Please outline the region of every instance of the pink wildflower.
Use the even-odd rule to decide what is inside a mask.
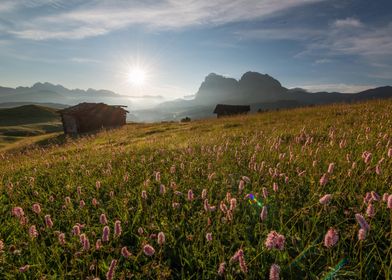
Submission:
[[[150,256],[154,255],[155,251],[155,250],[151,245],[147,244],[145,246],[144,244],[143,250],[144,254],[148,256]]]
[[[72,231],[73,235],[79,236],[80,234],[80,226],[79,225],[75,225],[75,227],[74,225]]]
[[[325,186],[328,182],[328,176],[325,172],[325,174],[323,174],[319,181],[321,186]]]
[[[125,247],[122,247],[121,251],[122,257],[123,255],[126,259],[127,258],[131,257],[132,254],[128,251],[127,247],[123,246]]]
[[[194,200],[194,194],[192,190],[190,188],[188,191],[187,199],[190,201]]]
[[[272,264],[274,265],[271,265],[269,276],[269,280],[279,280],[280,268],[277,264]]]
[[[243,255],[240,255],[238,261],[239,259],[239,263],[241,271],[246,274],[248,271],[247,265],[246,264],[245,259]]]
[[[112,280],[114,278],[115,268],[116,270],[117,260],[115,259],[114,258],[111,262],[109,269],[106,275],[107,280]]]
[[[122,231],[121,225],[121,221],[117,220],[115,221],[114,230],[114,235],[117,237],[121,235]]]
[[[212,233],[207,233],[206,235],[206,239],[208,242],[212,241]]]
[[[89,240],[87,236],[86,235],[83,241],[83,249],[84,251],[88,251],[90,248],[90,244]]]
[[[79,204],[80,208],[83,208],[85,205],[85,201],[84,200],[80,200]]]
[[[138,229],[138,233],[139,235],[143,235],[144,233],[144,231],[142,227],[139,227]]]
[[[95,198],[92,199],[92,204],[93,206],[97,206],[99,203],[97,199]]]
[[[20,207],[14,207],[12,210],[12,215],[20,219],[21,218],[24,216],[24,212],[22,208]]]
[[[165,242],[165,236],[163,232],[159,232],[158,235],[157,241],[160,246],[163,246]]]
[[[158,182],[160,182],[161,178],[161,176],[160,172],[156,172],[155,175],[155,180]]]
[[[218,275],[221,276],[223,275],[225,271],[225,267],[226,263],[225,262],[221,262],[223,263],[220,263],[218,270]]]
[[[266,206],[263,206],[261,211],[260,216],[261,221],[265,221],[267,219],[268,211]]]
[[[144,189],[141,194],[141,196],[145,201],[147,198],[147,193]]]
[[[100,181],[96,181],[96,190],[99,190],[101,186],[101,182]]]
[[[180,207],[180,203],[176,202],[173,202],[172,205],[173,208],[178,209]]]
[[[335,246],[339,239],[339,236],[337,230],[333,229],[335,228],[330,228],[327,232],[324,238],[324,246],[328,248]]]
[[[64,233],[60,233],[58,236],[58,240],[60,244],[61,245],[65,245],[65,234]]]
[[[320,198],[319,202],[324,205],[329,204],[331,200],[332,196],[331,194],[327,194],[325,195],[321,198]]]
[[[262,192],[264,199],[267,199],[268,195],[268,191],[267,188],[263,187],[262,190]]]
[[[34,213],[39,214],[40,214],[41,210],[40,204],[36,203],[35,202],[32,206],[32,209]]]
[[[68,195],[66,198],[65,196],[65,204],[68,205],[71,203],[71,199]]]
[[[107,242],[109,241],[110,229],[108,226],[105,226],[103,229],[102,240],[103,242]]]
[[[355,217],[361,228],[367,231],[369,231],[370,227],[368,223],[367,223],[365,219],[362,215],[357,213],[356,215],[355,213]]]
[[[234,210],[237,206],[237,202],[236,198],[232,198],[230,201],[230,210],[233,211],[234,211]]]
[[[38,232],[35,225],[32,225],[29,229],[29,236],[33,239],[37,237],[38,236]]]
[[[273,184],[273,190],[274,192],[278,192],[278,185],[275,181]]]
[[[392,195],[391,193],[388,197],[387,203],[387,207],[388,209],[392,209]]]
[[[22,273],[26,272],[30,267],[30,265],[26,264],[28,265],[25,265],[19,268],[19,271]]]
[[[242,180],[246,182],[246,183],[250,183],[251,182],[250,178],[246,176],[242,176],[242,178],[241,176]]]
[[[224,213],[228,212],[227,211],[227,207],[226,204],[222,201],[220,203],[220,210]]]
[[[101,224],[106,225],[108,223],[106,215],[103,213],[100,215],[100,219],[99,219]]]
[[[358,240],[362,241],[366,239],[366,230],[362,228],[360,228],[358,232]]]
[[[388,193],[384,193],[382,199],[383,202],[387,202],[389,194]]]
[[[166,191],[165,185],[161,184],[160,187],[160,194],[163,195],[167,192]]]
[[[371,195],[372,200],[377,201],[379,201],[381,199],[379,194],[374,191],[373,192],[372,190]]]
[[[239,193],[242,193],[243,189],[244,191],[245,185],[245,181],[244,180],[240,180],[238,188],[239,189]]]
[[[53,227],[53,223],[51,219],[51,216],[49,215],[45,215],[44,220],[45,218],[45,223],[48,228],[52,228]]]
[[[102,247],[102,243],[101,239],[98,239],[96,240],[95,249],[98,250]]]
[[[366,211],[367,216],[371,218],[375,216],[375,212],[373,204],[369,203]]]
[[[206,199],[207,195],[207,191],[208,190],[204,189],[203,188],[201,197],[203,200]]]
[[[330,174],[332,174],[334,169],[334,163],[330,163],[328,167],[328,171],[326,171]]]
[[[4,249],[4,244],[3,240],[0,240],[0,251],[1,253]]]
[[[243,251],[244,250],[240,249],[231,257],[230,261],[231,263],[234,262],[238,261],[240,257],[244,255]]]
[[[284,249],[285,241],[285,237],[275,231],[271,231],[268,235],[266,240],[265,243],[265,244],[268,249],[272,249],[274,248],[279,250],[283,250]]]
[[[392,148],[389,148],[388,151],[387,155],[388,157],[392,157]]]

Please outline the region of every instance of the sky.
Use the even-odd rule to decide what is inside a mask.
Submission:
[[[194,95],[205,77],[211,72],[238,79],[247,71],[255,71],[273,76],[287,88],[300,87],[313,91],[328,91],[357,92],[368,88],[392,84],[392,0],[236,0],[165,0],[161,1],[77,0],[0,0],[0,86],[30,86],[37,82],[49,82],[71,88],[81,88],[108,89],[135,99],[147,97],[158,100],[166,100]],[[137,71],[142,72],[142,82],[129,77]]]

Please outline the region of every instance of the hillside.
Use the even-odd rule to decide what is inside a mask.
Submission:
[[[19,107],[3,109],[0,109],[0,126],[18,125],[25,124],[39,123],[48,122],[60,122],[60,117],[56,109],[51,108],[37,105],[25,105]]]
[[[271,266],[277,265],[282,279],[392,279],[391,211],[392,153],[392,99],[362,103],[330,105],[184,123],[130,124],[122,128],[75,139],[65,139],[65,143],[40,144],[0,155],[0,263],[0,278],[53,279],[67,278],[74,279],[107,279],[107,272],[113,273],[115,279],[220,279],[268,279]]]

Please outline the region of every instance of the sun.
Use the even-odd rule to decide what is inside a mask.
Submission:
[[[142,68],[138,67],[133,67],[135,68],[131,68],[128,74],[128,81],[133,85],[138,87],[142,87],[145,84],[147,75],[146,70]]]

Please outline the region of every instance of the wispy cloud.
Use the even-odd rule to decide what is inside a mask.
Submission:
[[[362,27],[363,25],[360,20],[353,18],[348,18],[344,19],[338,19],[333,22],[333,27],[338,28],[353,28]]]
[[[311,92],[334,92],[351,93],[355,93],[363,91],[371,88],[375,88],[377,86],[373,85],[360,85],[352,84],[337,83],[333,83],[329,84],[315,84],[298,86]]]
[[[274,1],[270,0],[239,0],[235,1],[219,0],[212,1],[208,0],[165,0],[157,3],[126,1],[89,1],[85,4],[67,12],[36,16],[27,22],[14,22],[15,27],[8,33],[21,38],[35,40],[62,39],[78,39],[106,34],[114,30],[118,30],[133,25],[141,25],[151,29],[179,29],[188,27],[207,26],[215,26],[233,22],[246,21],[268,17],[276,13],[298,6],[321,1],[323,0],[299,0],[295,1],[289,0]],[[60,6],[60,1],[41,1],[37,2],[54,2]]]

